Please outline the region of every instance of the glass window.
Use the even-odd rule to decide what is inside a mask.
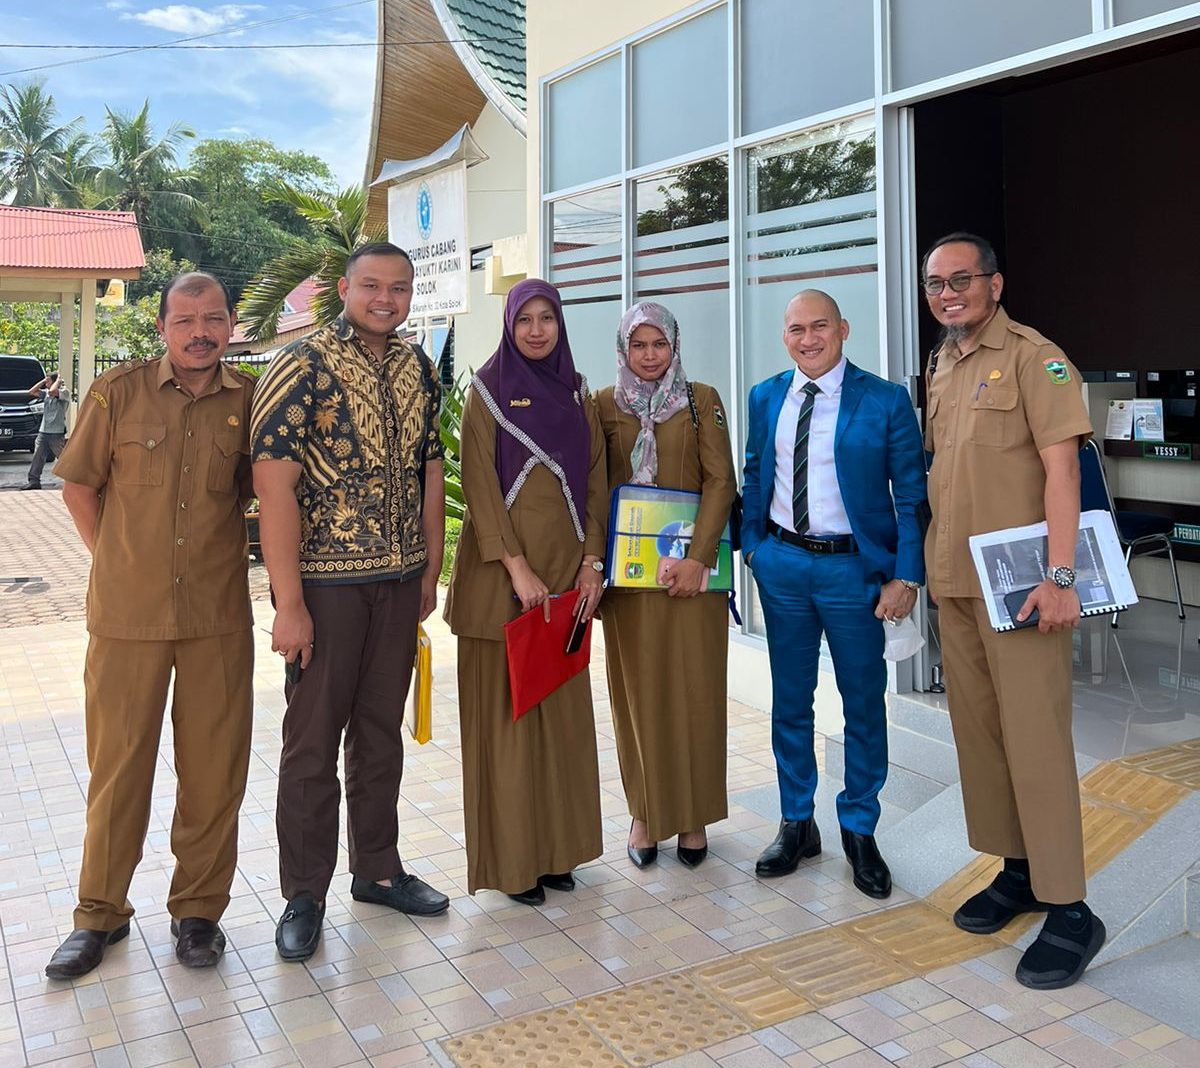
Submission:
[[[615,379],[615,336],[622,309],[621,262],[622,248],[620,187],[613,186],[552,202],[550,223],[552,236],[548,279],[560,289],[573,356],[577,369],[587,377],[591,388],[595,391]]]
[[[944,0],[905,0],[891,5],[892,88],[908,87],[1090,33],[1092,28],[1091,0],[1005,0],[1004,4],[989,0],[959,0],[949,7]]]
[[[548,145],[550,190],[568,188],[618,173],[622,169],[621,150],[621,114],[622,104],[621,63],[619,55],[613,55],[549,85]]]
[[[1187,6],[1187,0],[1113,0],[1113,10],[1114,22],[1119,25],[1157,14]]]
[[[844,351],[851,362],[878,374],[883,363],[879,350],[875,146],[873,119],[867,116],[759,146],[746,153],[745,277],[742,334],[743,367],[747,394],[750,386],[793,366],[782,342],[783,314],[790,297],[806,287],[825,290],[837,301],[852,330]],[[748,624],[751,633],[763,634],[761,611],[752,582],[747,590]]]
[[[754,0],[741,6],[742,134],[749,134],[874,97],[874,0]]]
[[[639,167],[722,142],[728,138],[727,14],[722,5],[636,45],[633,50],[633,166]]]
[[[725,156],[698,162],[638,181],[635,187],[636,235],[634,249],[634,292],[636,300],[652,300],[667,306],[679,322],[683,363],[689,378],[714,386],[727,402],[730,395],[728,166]]]

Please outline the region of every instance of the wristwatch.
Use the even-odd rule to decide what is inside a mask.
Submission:
[[[594,560],[589,562],[585,561],[583,566],[588,566],[597,573],[603,574],[605,570],[605,563],[601,560]]]
[[[1073,587],[1076,581],[1076,573],[1071,567],[1065,566],[1051,568],[1047,576],[1055,585],[1061,589],[1069,589]]]
[[[899,579],[902,585],[907,589],[914,592],[919,591],[921,587],[921,583],[909,580]]]

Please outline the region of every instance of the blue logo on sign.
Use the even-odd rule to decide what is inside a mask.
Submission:
[[[432,231],[432,197],[428,185],[422,182],[419,188],[417,198],[417,214],[418,230],[423,241],[428,241]]]

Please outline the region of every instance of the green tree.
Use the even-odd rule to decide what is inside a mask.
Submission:
[[[188,259],[176,259],[168,249],[157,248],[146,251],[146,264],[143,268],[139,279],[128,282],[126,289],[126,303],[133,303],[144,297],[151,297],[156,301],[164,285],[172,278],[179,274],[197,270],[197,265]]]
[[[168,238],[156,237],[156,228],[179,220],[180,214],[194,221],[202,221],[204,214],[202,206],[194,194],[196,183],[192,175],[178,167],[178,154],[184,142],[196,134],[188,127],[179,123],[173,124],[162,137],[156,138],[150,121],[148,99],[138,114],[130,115],[106,108],[106,120],[99,138],[109,155],[95,178],[100,197],[96,207],[134,212],[142,231],[143,244],[147,247],[174,247]],[[166,226],[171,229],[191,227]]]
[[[274,337],[287,294],[307,278],[314,277],[320,283],[312,306],[318,325],[330,322],[341,313],[343,305],[337,290],[337,281],[344,273],[347,258],[358,245],[385,239],[385,231],[366,231],[367,195],[362,187],[350,187],[336,193],[308,192],[283,182],[266,192],[267,199],[288,205],[307,221],[309,232],[307,237],[293,240],[284,252],[263,266],[260,272],[246,287],[238,307],[239,320],[247,335],[256,340]]]
[[[81,117],[65,124],[59,124],[58,111],[53,96],[46,92],[42,81],[33,81],[23,85],[7,85],[0,89],[0,199],[16,205],[48,205],[54,203],[62,182],[65,147],[77,135]]]
[[[45,364],[56,365],[58,360],[59,324],[52,316],[52,304],[20,303],[0,304],[0,352],[38,357]]]
[[[94,208],[101,197],[95,185],[100,170],[102,153],[100,147],[89,134],[80,129],[74,129],[63,145],[58,182],[57,201],[64,207],[86,209]]]
[[[156,328],[157,296],[144,296],[119,308],[98,310],[96,325],[97,348],[105,357],[103,362],[110,366],[128,360],[146,360],[162,355],[163,347]]]

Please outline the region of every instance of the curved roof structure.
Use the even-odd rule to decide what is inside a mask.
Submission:
[[[436,151],[466,123],[473,124],[489,101],[521,132],[525,134],[524,0],[378,0],[378,40],[396,45],[381,49],[377,67],[371,135],[366,164],[366,185],[372,184],[386,161],[412,159]],[[369,190],[369,216],[378,224],[386,215],[386,189],[381,185]],[[421,41],[419,47],[403,48],[404,41]]]

